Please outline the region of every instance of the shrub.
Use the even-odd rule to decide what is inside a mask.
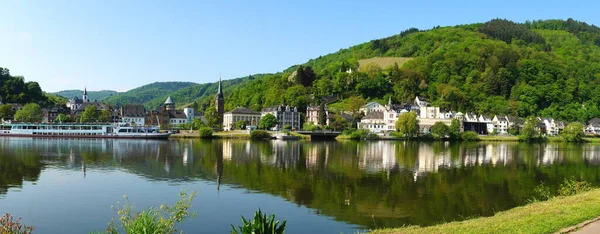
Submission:
[[[189,213],[188,210],[196,193],[189,193],[185,190],[180,193],[180,198],[174,206],[162,205],[158,208],[152,207],[138,213],[133,214],[133,206],[131,206],[127,197],[124,205],[117,203],[118,208],[116,209],[121,223],[121,227],[127,234],[138,233],[161,233],[170,234],[178,232],[174,225],[183,221],[188,218],[197,215],[194,213]],[[118,229],[114,222],[114,216],[106,232],[110,234],[118,234]]]
[[[533,194],[532,199],[528,200],[529,203],[532,203],[540,201],[545,201],[550,199],[554,197],[553,193],[551,192],[549,187],[547,186],[542,182],[542,183],[535,187],[533,191]]]
[[[199,129],[199,136],[202,138],[212,138],[213,134],[213,132],[211,128],[207,127],[203,127]]]
[[[358,140],[367,139],[370,133],[370,131],[366,129],[361,129],[351,133],[350,135],[350,139],[354,140]]]
[[[266,131],[262,130],[255,130],[251,132],[250,137],[252,139],[269,139],[271,138],[271,134]]]
[[[291,125],[287,124],[286,123],[283,127],[283,129],[288,130],[288,131],[292,129]]]
[[[303,126],[303,130],[309,131],[320,130],[320,127],[311,123],[305,123]]]
[[[565,179],[561,185],[559,186],[558,193],[561,196],[568,196],[577,194],[582,192],[589,191],[592,189],[592,185],[589,183],[585,181],[578,181],[573,178],[569,178],[571,179]]]
[[[419,137],[420,140],[427,141],[432,141],[436,139],[433,134],[429,133],[425,134],[424,134]]]
[[[242,234],[266,233],[275,234],[282,234],[285,232],[286,220],[279,224],[280,220],[275,220],[275,215],[268,216],[265,214],[259,209],[255,214],[252,220],[247,220],[242,216],[242,226],[238,226],[237,230],[233,225],[231,225],[232,229],[231,233]]]
[[[7,213],[0,217],[0,233],[5,234],[3,233],[12,234],[29,234],[33,232],[34,228],[34,227],[25,225],[20,223],[21,222],[21,218],[14,220],[13,216]]]
[[[479,138],[478,134],[472,131],[464,131],[460,136],[463,141],[478,141],[479,139]]]
[[[354,132],[351,130],[347,129],[342,131],[342,135],[350,135]]]

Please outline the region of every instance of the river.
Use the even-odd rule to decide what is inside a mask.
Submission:
[[[488,215],[524,204],[532,197],[534,188],[542,182],[554,190],[566,178],[582,179],[597,185],[600,181],[600,145],[588,144],[530,144],[511,142],[479,143],[465,143],[382,141],[355,142],[351,141],[312,141],[182,140],[149,141],[145,140],[0,138],[0,213],[10,213],[23,219],[23,223],[35,226],[37,233],[87,233],[93,231],[103,231],[116,212],[111,208],[126,195],[132,204],[139,209],[166,203],[173,205],[182,189],[199,192],[192,205],[192,210],[199,214],[178,226],[187,233],[229,233],[230,224],[241,224],[240,216],[251,217],[259,208],[268,214],[275,213],[278,219],[288,220],[287,233],[353,233],[365,229],[411,225],[430,225],[442,222]]]

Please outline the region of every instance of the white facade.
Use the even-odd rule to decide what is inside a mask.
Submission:
[[[488,134],[493,132],[495,128],[491,117],[484,115],[480,115],[477,122],[486,123],[486,126]]]
[[[248,108],[239,107],[231,111],[224,113],[223,120],[223,127],[225,131],[229,131],[235,128],[235,123],[241,120],[245,121],[247,126],[253,125],[254,126],[258,125],[262,116],[260,112],[254,111]]]
[[[371,112],[382,112],[386,111],[386,107],[376,102],[370,102],[368,103],[360,108],[361,109],[358,109],[366,115]]]
[[[443,113],[441,113],[439,107],[433,107],[421,106],[420,109],[420,113],[419,118],[426,119],[443,119],[445,118]]]
[[[174,126],[176,126],[182,124],[186,124],[187,122],[187,118],[170,118],[169,121],[170,124]]]
[[[508,118],[505,116],[500,116],[496,115],[492,120],[493,126],[494,124],[494,129],[496,130],[498,134],[502,135],[506,135],[508,134],[509,124]]]
[[[364,116],[366,117],[362,118],[360,123],[358,123],[358,128],[361,129],[366,129],[373,133],[378,134],[382,134],[387,131],[387,125],[384,119],[384,112],[374,111]]]
[[[121,123],[130,124],[135,124],[137,126],[145,126],[145,117],[124,117],[121,119]]]

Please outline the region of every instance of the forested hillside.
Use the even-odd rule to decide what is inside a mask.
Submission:
[[[242,105],[257,110],[264,107],[284,103],[304,108],[311,103],[317,103],[324,97],[333,95],[345,104],[373,100],[386,101],[390,96],[394,102],[410,102],[417,95],[427,96],[435,105],[456,111],[525,116],[538,115],[569,121],[585,121],[600,115],[600,28],[573,20],[546,20],[518,23],[497,19],[490,22],[450,27],[438,27],[428,30],[409,29],[397,35],[365,43],[311,60],[300,66],[293,66],[282,72],[263,76],[225,89],[226,111]],[[359,60],[374,57],[396,57],[413,58],[402,65],[382,68],[372,64],[358,65]],[[208,105],[213,97],[209,95],[197,101],[200,107]],[[217,87],[213,84],[205,91],[212,95]],[[353,102],[343,101],[352,98]],[[348,73],[351,68],[354,72]]]
[[[45,94],[40,87],[38,83],[33,81],[25,82],[25,78],[21,76],[15,76],[11,75],[9,69],[0,67],[0,103],[22,103],[20,104],[29,103],[36,103],[42,106],[50,106],[56,104],[52,101],[60,102],[63,100],[52,95]]]
[[[93,101],[93,100],[102,101],[114,95],[118,94],[118,92],[117,91],[109,90],[103,90],[99,91],[87,91],[88,94],[88,98]],[[81,99],[82,98],[83,90],[64,90],[58,92],[52,93],[52,94],[63,97],[69,99],[76,97]]]
[[[145,104],[150,101],[156,98],[170,95],[180,89],[196,85],[198,84],[191,82],[156,82],[154,83],[148,84],[110,97],[103,101],[106,103],[114,105],[131,104]]]

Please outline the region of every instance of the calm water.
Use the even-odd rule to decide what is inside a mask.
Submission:
[[[23,217],[25,223],[36,226],[36,233],[85,233],[96,230],[104,230],[115,212],[110,208],[126,194],[136,207],[146,207],[163,203],[174,203],[180,190],[185,188],[198,192],[192,208],[199,216],[186,221],[179,227],[189,233],[228,233],[232,224],[240,224],[240,215],[251,216],[259,207],[268,213],[276,213],[278,218],[287,220],[289,233],[351,233],[361,229],[381,227],[396,227],[410,224],[425,225],[477,216],[484,216],[522,204],[531,197],[533,188],[542,182],[554,188],[565,178],[574,177],[584,179],[595,184],[599,184],[600,145],[492,143],[471,143],[465,144],[394,142],[390,141],[372,142],[249,141],[235,140],[204,141],[198,140],[147,141],[139,140],[0,138],[0,213],[8,212],[18,217]]]

